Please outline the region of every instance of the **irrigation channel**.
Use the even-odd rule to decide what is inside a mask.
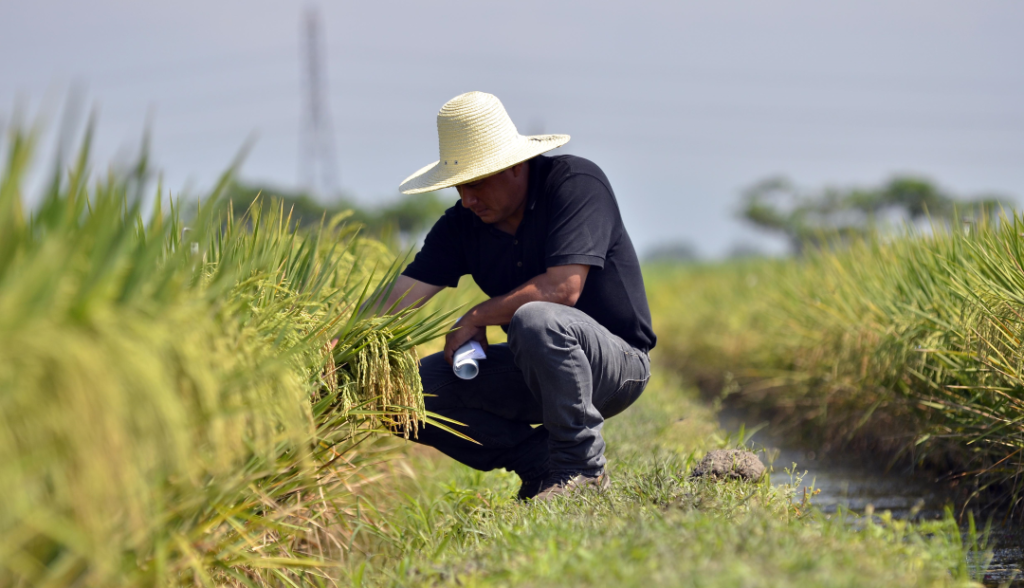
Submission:
[[[851,458],[842,458],[831,455],[819,456],[813,450],[793,447],[773,437],[769,427],[751,426],[742,413],[726,409],[720,412],[719,419],[722,428],[735,434],[744,429],[748,447],[765,450],[759,452],[760,458],[773,468],[773,483],[779,485],[792,483],[793,479],[786,475],[786,470],[796,466],[792,471],[803,476],[795,498],[802,501],[805,487],[810,502],[825,513],[834,513],[841,507],[860,514],[871,508],[876,513],[890,511],[895,518],[912,519],[941,518],[947,505],[956,505],[956,498],[952,492],[922,473],[886,469],[884,462],[873,464]],[[1024,533],[1019,527],[993,520],[988,544],[992,549],[992,557],[984,576],[985,586],[1008,586],[1024,588]],[[984,528],[985,520],[976,515],[978,529]],[[971,553],[980,560],[981,555]]]

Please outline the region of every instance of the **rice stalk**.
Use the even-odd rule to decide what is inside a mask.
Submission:
[[[90,586],[335,584],[333,568],[347,557],[357,530],[368,524],[356,506],[361,467],[381,461],[381,450],[370,442],[388,427],[416,428],[424,420],[413,347],[445,331],[447,315],[410,311],[374,319],[401,262],[379,243],[363,239],[341,214],[310,230],[296,230],[286,209],[258,198],[240,218],[218,200],[230,172],[187,218],[178,203],[157,191],[152,212],[144,218],[136,180],[113,174],[89,184],[88,135],[72,167],[59,173],[34,209],[25,210],[21,188],[31,157],[32,135],[14,130],[0,178],[0,495],[0,585]]]
[[[793,424],[813,442],[826,447],[853,443],[950,473],[976,497],[987,491],[1013,503],[1019,495],[1024,462],[1024,350],[1024,216],[1004,213],[990,220],[985,218],[893,236],[877,236],[785,261],[762,261],[649,272],[661,357],[704,383],[707,391],[729,393],[738,404],[769,409],[776,419]]]

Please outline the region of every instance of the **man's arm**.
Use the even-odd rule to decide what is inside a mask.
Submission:
[[[436,294],[442,290],[445,286],[436,286],[416,280],[410,277],[403,275],[399,275],[394,287],[384,305],[384,309],[388,309],[401,298],[402,298],[395,311],[400,311],[413,305],[417,306],[421,306]]]
[[[457,328],[448,334],[445,347],[445,358],[450,364],[455,350],[470,340],[476,340],[486,347],[486,326],[491,325],[504,325],[509,323],[517,310],[526,303],[534,301],[544,301],[574,306],[582,292],[590,266],[586,265],[566,265],[547,268],[545,273],[534,277],[505,295],[492,298],[473,307],[455,324]]]

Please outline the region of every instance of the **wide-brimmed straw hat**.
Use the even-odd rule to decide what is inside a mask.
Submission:
[[[402,182],[399,188],[403,194],[414,194],[432,191],[474,181],[501,171],[540,154],[564,145],[571,138],[567,135],[556,134],[527,136],[520,135],[497,96],[481,92],[470,92],[453,98],[440,109],[437,120],[440,159],[420,169]]]

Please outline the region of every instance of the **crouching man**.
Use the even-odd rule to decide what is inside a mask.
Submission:
[[[445,287],[456,287],[461,276],[469,274],[490,298],[466,312],[447,336],[444,351],[423,359],[420,369],[428,410],[465,425],[454,427],[480,443],[474,444],[433,426],[420,430],[418,440],[467,465],[484,471],[502,467],[517,473],[522,481],[518,498],[544,500],[590,487],[603,490],[609,486],[602,434],[604,421],[629,407],[643,391],[651,374],[648,353],[655,342],[640,266],[606,175],[592,161],[569,155],[549,157],[541,154],[567,143],[567,135],[521,136],[494,95],[471,91],[447,102],[436,116],[441,160],[418,171],[400,185],[402,193],[415,194],[455,186],[461,199],[433,225],[422,248],[399,278],[389,304],[404,294],[406,303],[424,302]],[[472,339],[481,343],[488,353],[475,379],[456,378],[451,365],[454,351]],[[501,325],[508,333],[508,343],[487,347],[486,326]]]

